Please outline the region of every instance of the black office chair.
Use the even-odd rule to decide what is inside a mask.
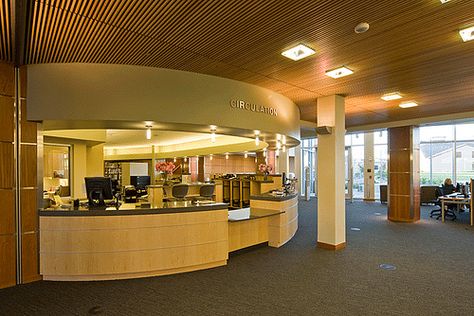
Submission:
[[[437,216],[436,219],[438,220],[440,219],[442,215],[442,211],[441,206],[442,204],[439,198],[441,196],[445,195],[443,191],[443,187],[437,187],[435,192],[436,200],[435,202],[434,200],[434,204],[438,206],[438,208],[431,211],[430,213],[430,217]],[[445,210],[445,217],[450,219],[454,221],[456,218],[456,216],[453,209],[451,205]]]
[[[213,196],[215,188],[215,185],[213,184],[205,184],[200,187],[200,194],[199,199],[207,200],[211,200]]]
[[[189,188],[188,184],[174,184],[172,188],[172,196],[174,200],[185,200],[185,198],[188,192]]]

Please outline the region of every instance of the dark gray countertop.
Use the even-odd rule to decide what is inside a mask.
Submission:
[[[188,201],[178,201],[174,202],[164,202],[162,206],[158,207],[150,207],[152,206],[145,207],[135,206],[135,203],[123,204],[119,210],[114,207],[108,207],[105,209],[98,208],[80,207],[73,208],[72,206],[55,208],[39,209],[39,215],[42,216],[113,216],[136,215],[143,215],[164,214],[186,212],[210,211],[212,210],[227,209],[229,204],[225,203],[195,204]]]
[[[289,200],[298,196],[298,193],[288,194],[280,196],[276,196],[271,194],[272,193],[263,193],[265,194],[255,195],[251,195],[250,198],[252,200],[259,200],[278,201],[284,201]]]
[[[243,209],[233,210],[229,210],[229,213],[228,218],[229,222],[236,222],[255,219],[267,217],[277,215],[284,213],[284,211],[278,210],[259,209],[253,208],[245,208]]]

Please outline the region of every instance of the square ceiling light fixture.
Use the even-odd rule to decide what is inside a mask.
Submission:
[[[403,102],[399,104],[399,107],[402,108],[409,108],[418,106],[419,105],[415,102],[413,101],[406,101],[408,102]]]
[[[463,40],[465,42],[469,41],[474,40],[474,26],[464,29],[460,30],[459,33]]]
[[[348,68],[344,66],[333,70],[326,71],[326,75],[328,76],[336,79],[339,78],[353,74],[353,71]]]
[[[300,44],[283,52],[281,54],[286,57],[295,61],[297,61],[309,56],[315,54],[314,50],[302,44]]]
[[[397,92],[393,93],[391,93],[383,95],[381,98],[382,100],[386,101],[397,100],[402,98],[402,96]]]

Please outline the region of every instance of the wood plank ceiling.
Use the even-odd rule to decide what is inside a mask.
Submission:
[[[346,0],[243,1],[239,0],[203,1],[129,1],[41,0],[34,3],[25,50],[25,64],[74,62],[127,64],[169,68],[209,74],[247,82],[273,90],[287,96],[299,106],[302,119],[315,122],[316,116],[316,98],[324,95],[341,94],[346,96],[347,127],[474,110],[474,42],[463,43],[458,33],[460,28],[474,25],[474,0],[453,0],[443,5],[439,0],[414,1],[410,0],[389,1],[373,0],[356,1]],[[286,59],[279,54],[284,50],[301,42],[315,49],[317,54],[297,62]],[[397,101],[385,102],[380,99],[382,94],[395,91],[401,92],[406,100],[416,100],[421,106],[411,109],[400,109]],[[345,65],[355,71],[354,75],[334,80],[326,76],[324,71]],[[353,30],[356,24],[365,21],[370,23],[370,30],[363,34],[355,34]],[[11,48],[2,46],[2,59],[9,56]],[[5,40],[2,30],[2,45]]]

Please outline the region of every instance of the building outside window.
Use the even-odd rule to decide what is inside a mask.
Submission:
[[[468,182],[470,178],[474,178],[474,158],[472,153],[474,150],[474,123],[466,123],[468,124],[446,125],[421,127],[420,130],[420,176],[421,184],[428,184],[439,185],[443,183],[446,178],[450,178],[455,182]]]
[[[388,171],[388,164],[387,160],[388,156],[388,142],[387,131],[375,131],[374,134],[374,182],[375,198],[378,199],[380,198],[380,185],[386,185],[388,180],[387,169]]]
[[[300,184],[301,186],[301,194],[305,194],[306,176],[306,168],[309,168],[309,175],[310,195],[316,195],[317,187],[317,176],[316,169],[317,171],[316,158],[316,152],[317,138],[311,138],[302,140],[301,145],[301,160],[302,166],[301,171],[302,175],[301,176],[302,180]]]

